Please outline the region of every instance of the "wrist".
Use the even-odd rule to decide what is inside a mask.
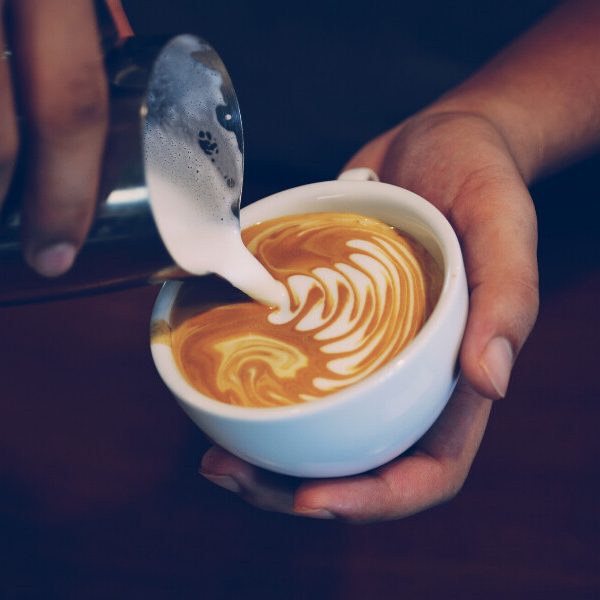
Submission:
[[[600,145],[600,79],[596,75],[599,48],[600,4],[597,0],[574,0],[560,3],[556,9],[500,53],[479,71],[432,106],[433,110],[452,110],[477,114],[489,120],[503,137],[525,181],[529,184],[535,178],[597,150]]]

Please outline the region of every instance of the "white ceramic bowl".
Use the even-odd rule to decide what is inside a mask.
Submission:
[[[410,447],[430,428],[445,406],[455,386],[458,374],[457,358],[467,316],[468,296],[465,272],[459,244],[452,228],[440,212],[424,199],[407,190],[380,182],[348,180],[354,177],[364,177],[364,171],[345,173],[339,180],[312,184],[287,190],[261,200],[243,209],[241,215],[242,227],[283,215],[323,211],[354,212],[377,218],[408,233],[420,241],[444,268],[442,291],[435,309],[417,336],[396,358],[362,381],[314,402],[274,408],[245,408],[222,403],[202,394],[187,383],[176,366],[167,335],[151,343],[152,354],[159,374],[192,420],[215,442],[246,461],[273,471],[303,477],[328,477],[354,474],[374,468],[394,458]],[[152,322],[170,323],[171,312],[181,286],[180,282],[168,282],[160,290],[152,316]]]

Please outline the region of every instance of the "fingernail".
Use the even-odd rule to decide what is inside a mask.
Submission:
[[[315,509],[311,508],[298,508],[294,511],[300,516],[304,516],[313,518],[326,519],[334,519],[335,515],[326,509],[320,508]]]
[[[231,477],[226,475],[217,475],[205,473],[200,470],[200,474],[213,483],[225,489],[234,493],[239,494],[242,490],[241,486]]]
[[[76,253],[76,249],[72,244],[61,242],[44,248],[38,251],[33,257],[31,261],[31,266],[40,274],[47,277],[56,277],[66,272],[72,265],[75,259]]]
[[[480,360],[480,365],[487,376],[491,384],[500,397],[504,397],[506,394],[513,362],[513,353],[512,348],[507,339],[500,337],[491,339],[484,351]]]

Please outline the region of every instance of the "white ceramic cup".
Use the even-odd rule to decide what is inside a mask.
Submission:
[[[377,218],[411,235],[422,243],[444,269],[443,285],[436,307],[414,340],[390,362],[360,382],[313,402],[273,408],[246,408],[223,403],[206,396],[189,385],[176,366],[168,336],[155,336],[151,344],[153,358],[160,375],[191,419],[216,443],[248,462],[276,472],[303,477],[329,477],[356,474],[382,465],[408,449],[431,427],[445,406],[454,389],[458,377],[457,359],[468,312],[468,296],[465,271],[459,244],[453,229],[441,213],[427,201],[410,191],[373,180],[377,178],[370,170],[359,169],[345,172],[338,180],[311,184],[283,191],[248,206],[241,211],[242,227],[279,216],[323,211],[352,212]],[[152,316],[152,322],[170,325],[171,310],[176,302],[181,282],[166,282],[159,293]]]

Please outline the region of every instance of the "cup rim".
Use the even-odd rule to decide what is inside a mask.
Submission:
[[[438,300],[431,314],[415,337],[399,354],[359,382],[310,402],[274,407],[247,407],[228,404],[207,396],[190,385],[178,369],[173,356],[172,347],[168,344],[170,364],[165,364],[165,354],[157,350],[166,345],[162,342],[150,342],[155,365],[163,381],[181,402],[214,416],[239,421],[280,421],[326,412],[362,396],[383,384],[399,370],[411,364],[429,345],[441,321],[453,317],[449,312],[456,302],[452,302],[460,292],[461,277],[464,267],[459,241],[451,225],[438,209],[422,197],[404,188],[376,181],[350,181],[334,180],[314,183],[287,189],[264,198],[242,209],[241,221],[242,227],[259,222],[252,213],[259,213],[263,204],[276,202],[280,197],[299,196],[342,197],[359,192],[372,193],[375,189],[383,193],[392,193],[406,205],[417,212],[421,221],[431,229],[444,261],[443,281]],[[170,313],[182,283],[177,281],[166,281],[160,290],[151,316],[151,322],[164,321],[170,325]],[[280,214],[302,214],[282,210]],[[320,212],[312,210],[305,212]]]

